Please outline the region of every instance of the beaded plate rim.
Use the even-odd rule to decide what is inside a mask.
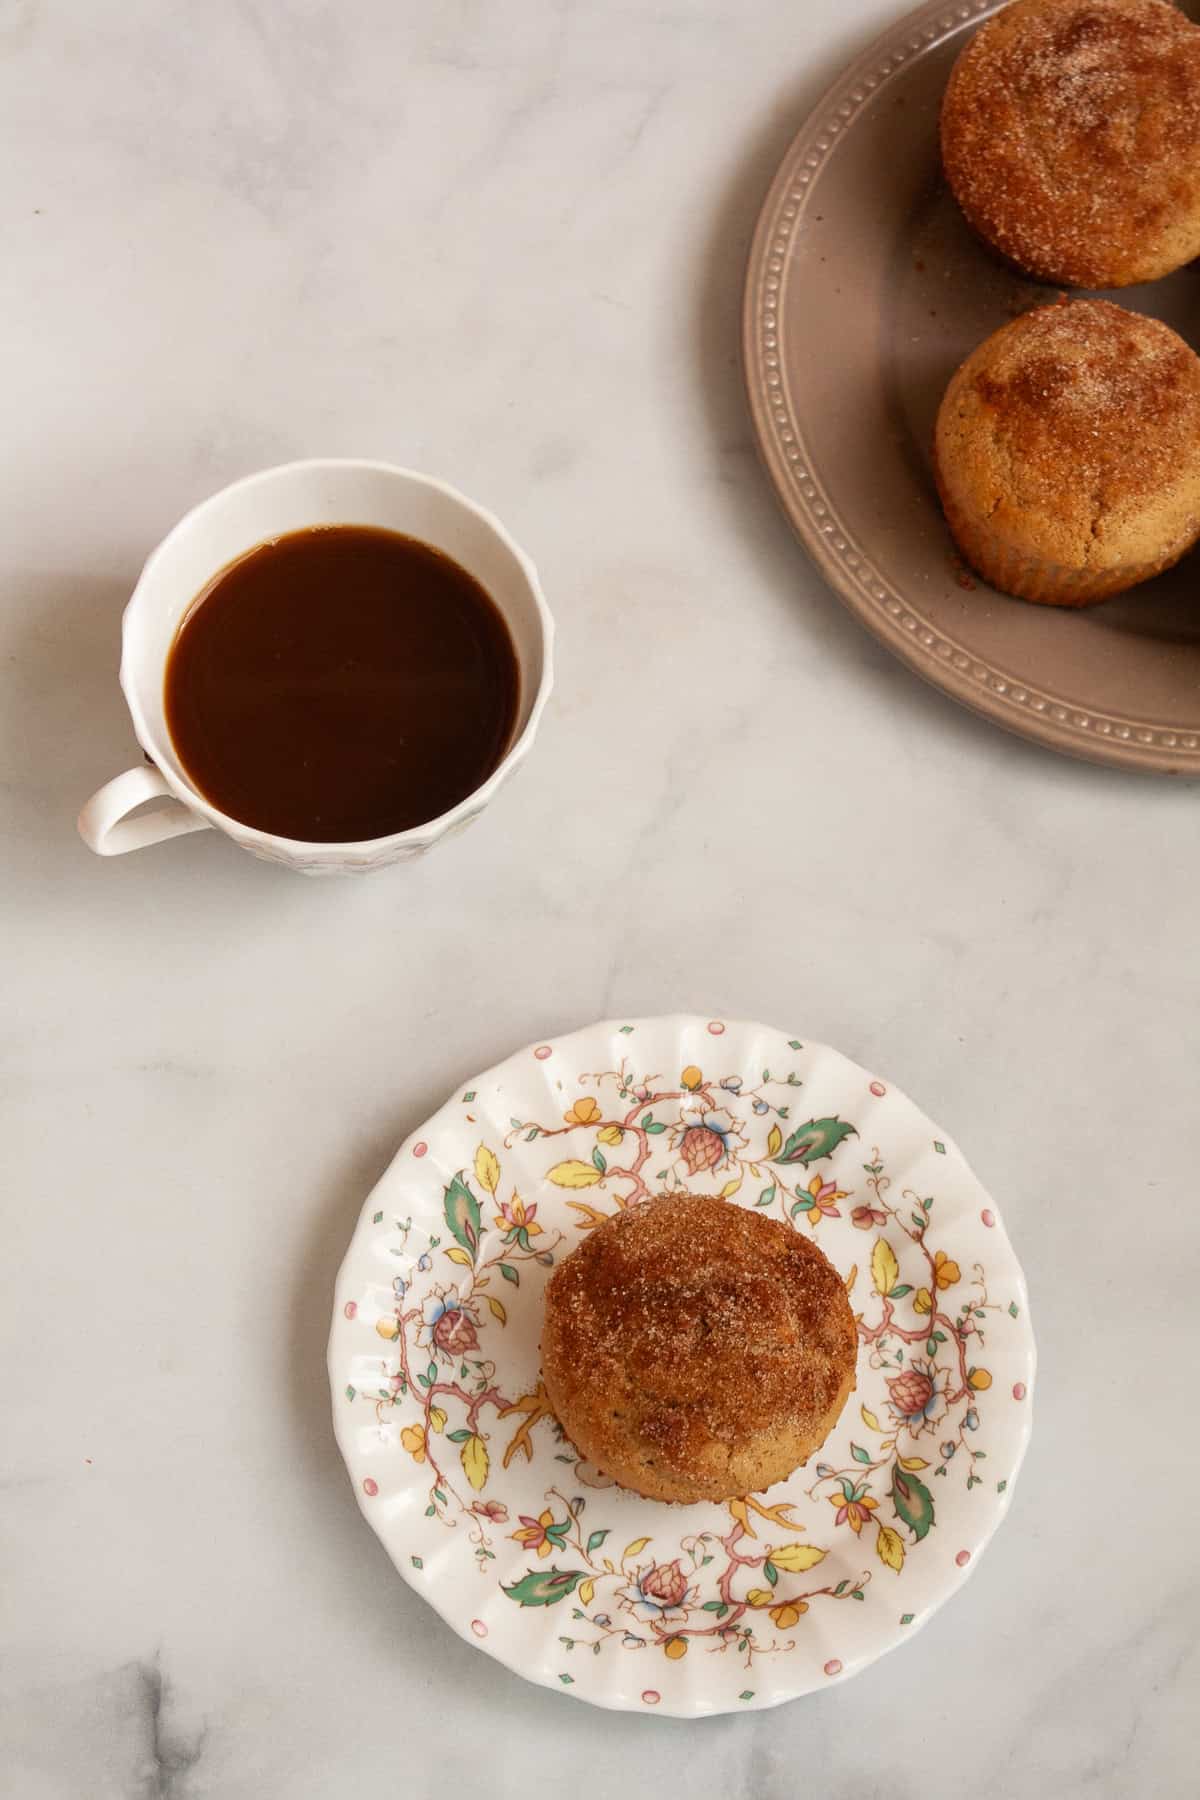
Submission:
[[[787,517],[824,578],[858,619],[911,669],[961,703],[1012,732],[1076,757],[1149,772],[1200,776],[1200,723],[1164,725],[1133,716],[1084,708],[981,657],[929,621],[913,598],[883,576],[867,547],[841,517],[821,479],[812,446],[792,408],[782,373],[788,357],[782,298],[796,265],[789,248],[826,168],[858,116],[914,60],[999,11],[1006,0],[965,0],[953,6],[934,0],[897,21],[848,67],[815,107],[788,148],[760,211],[748,262],[743,309],[743,364],[750,409],[761,454]]]

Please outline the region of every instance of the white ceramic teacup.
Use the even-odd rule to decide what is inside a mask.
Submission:
[[[120,679],[138,740],[151,762],[112,779],[89,800],[78,817],[79,832],[93,851],[111,856],[213,825],[259,857],[311,874],[373,869],[418,855],[474,819],[528,753],[552,685],[553,623],[533,566],[494,517],[436,479],[386,464],[353,460],[310,460],[272,468],[228,486],[187,514],[149,557],[124,614]],[[449,554],[480,582],[502,613],[511,632],[520,671],[517,714],[508,750],[485,782],[448,812],[421,825],[377,839],[351,843],[302,842],[259,831],[222,812],[197,791],[175,752],[164,717],[164,667],[178,628],[193,601],[225,566],[260,543],[297,529],[334,524],[377,526],[420,539]],[[163,804],[135,817],[127,816],[154,798]]]

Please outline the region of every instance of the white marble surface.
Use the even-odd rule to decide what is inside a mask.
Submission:
[[[1195,1438],[1185,1414],[1197,1345],[1195,792],[1058,760],[976,722],[896,666],[827,596],[777,517],[749,443],[735,358],[742,260],[757,199],[809,98],[891,12],[885,1],[679,0],[357,0],[4,0],[0,7],[3,433],[2,1090],[5,1389],[0,1787],[20,1800],[294,1800],[360,1794],[819,1796],[1177,1796],[1196,1792],[1185,1696],[1196,1691]],[[844,1688],[772,1713],[696,1724],[604,1715],[523,1683],[453,1637],[395,1575],[359,1515],[330,1437],[323,1357],[331,1279],[364,1194],[405,1132],[467,1075],[517,1045],[602,1015],[682,1008],[760,1017],[833,1042],[898,1081],[956,1135],[1001,1201],[1030,1278],[1043,1364],[1033,1448],[1008,1522],[965,1594],[908,1647]],[[134,752],[114,677],[119,613],[145,551],[192,501],[256,465],[316,453],[376,455],[438,472],[497,509],[538,560],[560,627],[559,687],[529,767],[476,828],[417,866],[347,884],[306,884],[205,835],[104,864],[73,833],[78,803]]]

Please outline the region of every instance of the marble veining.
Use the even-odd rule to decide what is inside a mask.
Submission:
[[[170,1728],[170,1687],[163,1674],[161,1655],[152,1660],[132,1665],[131,1672],[136,1679],[136,1703],[142,1714],[148,1761],[143,1783],[145,1800],[175,1800],[186,1793],[187,1780],[199,1763],[204,1747],[206,1729],[202,1726],[192,1734],[182,1734]]]
[[[0,1317],[6,1375],[0,1514],[0,1786],[20,1800],[327,1800],[366,1792],[529,1800],[675,1792],[722,1800],[1026,1800],[1192,1796],[1197,1595],[1188,1523],[1200,1462],[1185,1416],[1200,1238],[1194,1205],[1196,828],[1188,786],[1070,763],[986,726],[902,670],[826,593],[782,522],[752,450],[737,358],[743,268],[756,211],[793,132],[821,91],[895,14],[888,1],[634,0],[327,1],[13,0],[0,5],[1,370],[6,407],[0,548],[0,1196],[5,1228]],[[921,1634],[852,1683],[769,1713],[694,1723],[599,1713],[523,1683],[452,1635],[400,1581],[362,1521],[333,1443],[323,1359],[333,1277],[363,1199],[400,1141],[473,1071],[592,1019],[680,1010],[762,1019],[832,1043],[906,1090],[954,1135],[997,1200],[1028,1278],[1041,1358],[1034,1437],[1008,1519],[967,1587]],[[253,468],[307,454],[375,457],[428,469],[493,509],[535,559],[558,626],[557,687],[529,762],[471,830],[410,865],[339,883],[303,883],[207,832],[108,863],[88,856],[72,826],[82,799],[137,754],[116,683],[119,616],[146,553],[189,505]]]

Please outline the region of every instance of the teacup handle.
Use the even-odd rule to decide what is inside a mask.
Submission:
[[[99,856],[120,855],[180,835],[209,828],[209,822],[174,797],[157,768],[145,765],[129,770],[109,781],[91,797],[78,815],[78,829],[86,845]],[[167,804],[132,820],[126,816],[137,807],[152,799],[165,799]]]

